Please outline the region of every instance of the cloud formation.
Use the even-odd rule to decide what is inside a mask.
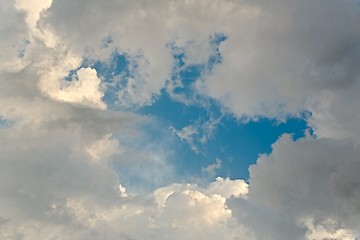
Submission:
[[[233,0],[139,1],[51,0],[22,1],[1,0],[0,7],[0,117],[10,123],[0,129],[0,239],[110,239],[281,239],[356,239],[360,237],[360,176],[359,84],[360,36],[359,24],[360,11],[358,2],[350,0],[258,1]],[[177,69],[176,51],[183,53],[183,66],[206,66],[191,87],[198,98],[210,98],[221,104],[223,114],[231,114],[241,120],[253,120],[263,116],[284,121],[289,115],[302,116],[305,112],[306,119],[316,136],[307,135],[296,141],[286,134],[273,144],[271,154],[260,156],[256,164],[250,167],[250,181],[218,177],[210,183],[201,184],[195,179],[183,179],[176,174],[171,140],[154,141],[143,132],[142,126],[154,122],[151,118],[134,113],[110,110],[105,100],[110,81],[120,77],[123,83],[117,93],[119,104],[130,109],[153,103],[161,91],[170,91],[174,73]],[[125,57],[128,71],[125,75],[104,76],[94,68],[96,62],[110,63],[115,52]],[[211,38],[216,34],[223,34],[227,38],[219,44],[217,51],[222,59],[216,64],[210,65],[214,52]],[[194,124],[173,132],[179,137],[192,143],[197,131]],[[221,167],[221,160],[203,170],[212,175]],[[212,121],[205,127],[204,142],[210,136],[214,128]]]

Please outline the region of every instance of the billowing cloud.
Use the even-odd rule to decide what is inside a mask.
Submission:
[[[163,1],[103,1],[37,0],[32,2],[3,0],[0,5],[0,119],[8,124],[0,127],[0,239],[110,239],[277,239],[356,239],[360,237],[360,178],[359,81],[359,3],[354,0],[282,1],[211,0]],[[220,103],[222,115],[230,114],[241,120],[253,120],[263,116],[284,121],[290,115],[303,116],[316,135],[294,140],[286,134],[273,144],[271,153],[259,156],[257,163],[250,166],[250,181],[218,177],[211,182],[199,181],[197,176],[184,179],[176,170],[176,153],[172,141],[157,132],[157,140],[143,131],[146,124],[157,124],[153,118],[130,112],[143,105],[151,105],[162,91],[170,91],[168,96],[174,96],[177,84],[184,87],[176,72],[189,66],[199,66],[200,76],[188,85],[196,99],[175,99],[186,104],[199,104],[204,98]],[[193,122],[174,132],[181,139],[189,142],[194,149],[211,138],[220,120],[213,117],[208,121]],[[105,74],[96,69],[97,64],[110,65],[116,53],[125,58],[126,71],[120,74],[114,70]],[[116,111],[108,106],[106,98],[112,81],[122,82],[116,91],[118,103],[129,111]],[[214,176],[223,164],[219,159],[213,164],[203,167],[203,172]],[[218,33],[225,38],[215,45],[211,42]]]
[[[359,197],[357,183],[360,179],[351,172],[359,170],[359,148],[348,141],[343,141],[327,139],[314,139],[308,136],[295,142],[286,134],[273,145],[273,152],[269,155],[264,155],[259,158],[257,164],[250,167],[250,176],[249,193],[247,201],[231,200],[231,204],[238,219],[249,225],[258,239],[263,239],[267,236],[271,239],[286,239],[296,235],[296,239],[302,239],[306,236],[310,239],[355,239],[359,233],[357,224],[359,216],[358,205]]]

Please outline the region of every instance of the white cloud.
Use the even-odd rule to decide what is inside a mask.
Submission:
[[[49,75],[45,75],[41,81],[42,86],[46,85],[47,86],[42,88],[45,93],[58,100],[73,103],[78,103],[102,109],[106,109],[106,105],[102,102],[102,98],[104,94],[99,90],[100,80],[96,75],[96,70],[88,68],[80,68],[76,73],[76,77],[73,76],[72,81],[69,82],[65,80],[56,79],[56,76]],[[59,73],[55,73],[56,75],[60,75]],[[55,77],[55,80],[50,78]],[[53,85],[49,84],[53,83]]]
[[[213,182],[209,185],[208,189],[208,193],[214,193],[219,194],[224,197],[226,198],[235,197],[239,197],[246,198],[248,194],[248,185],[245,181],[240,179],[234,180],[228,179],[230,178],[225,178],[217,177],[215,182]]]
[[[171,126],[170,129],[178,137],[183,141],[185,141],[190,145],[192,150],[197,153],[199,152],[198,146],[194,143],[195,139],[194,141],[195,136],[199,134],[198,131],[195,126],[191,125],[190,125],[178,130]]]
[[[51,47],[56,47],[58,39],[56,37],[52,32],[47,29],[42,29],[37,25],[42,13],[51,6],[53,0],[35,0],[30,2],[25,0],[15,0],[15,6],[18,10],[23,11],[26,13],[25,21],[27,25],[29,33],[34,36],[29,36],[31,42],[36,41],[36,37],[42,40],[46,46]]]
[[[314,224],[313,220],[309,219],[305,220],[304,221],[305,226],[306,225],[309,230],[307,235],[307,239],[317,240],[320,239],[320,240],[325,239],[332,239],[351,240],[356,239],[356,233],[347,229],[342,228],[336,221],[327,220],[320,224]]]
[[[178,137],[183,141],[187,142],[195,153],[202,153],[203,146],[208,140],[212,138],[217,127],[220,122],[221,122],[222,116],[218,117],[209,116],[211,117],[208,120],[204,122],[200,119],[194,123],[190,125],[186,126],[179,130],[176,129],[172,126],[170,126],[170,130]]]
[[[213,176],[215,175],[217,170],[221,168],[222,164],[222,161],[221,160],[217,158],[215,162],[216,163],[214,163],[202,168],[201,170],[203,174],[204,173],[211,175],[209,176]]]
[[[111,134],[107,134],[102,138],[91,144],[90,146],[86,147],[86,150],[93,160],[95,162],[101,162],[107,159],[116,154],[120,154],[122,152],[121,151],[118,140],[114,139],[111,139]]]

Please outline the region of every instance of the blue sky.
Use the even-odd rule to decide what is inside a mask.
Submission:
[[[199,148],[199,152],[192,150],[190,144],[185,140],[178,139],[176,144],[178,160],[180,174],[200,174],[202,168],[215,163],[217,158],[222,161],[222,167],[216,171],[217,175],[224,177],[247,179],[249,165],[254,164],[260,154],[267,154],[271,152],[271,146],[283,133],[288,133],[293,135],[294,140],[304,136],[305,130],[308,130],[306,122],[303,118],[289,118],[284,123],[273,119],[261,118],[255,121],[245,122],[236,118],[230,114],[225,114],[216,125],[214,131],[205,143],[199,142],[201,136],[195,136],[195,144]],[[152,116],[156,119],[155,122],[160,123],[162,127],[166,130],[168,134],[174,134],[171,128],[180,129],[193,124],[199,123],[199,128],[211,118],[215,115],[219,115],[219,108],[215,105],[208,109],[197,106],[191,106],[172,100],[165,91],[156,101],[153,105],[144,107],[138,111],[143,114]]]
[[[234,179],[238,178],[247,180],[249,176],[248,169],[251,164],[255,164],[260,154],[271,154],[271,146],[283,133],[291,134],[294,140],[304,136],[305,131],[312,132],[306,121],[306,114],[296,117],[289,115],[284,121],[260,116],[253,120],[239,119],[229,111],[224,111],[221,103],[211,98],[198,95],[195,89],[195,84],[203,75],[211,72],[214,66],[221,63],[222,59],[218,46],[227,39],[225,35],[215,34],[208,39],[212,50],[206,63],[202,64],[185,65],[185,54],[182,49],[172,46],[174,59],[177,64],[174,68],[172,76],[167,85],[177,82],[176,87],[168,87],[161,90],[160,95],[155,96],[150,103],[140,107],[123,107],[118,98],[118,91],[124,88],[127,83],[126,78],[131,76],[127,56],[118,52],[113,53],[110,62],[92,61],[84,61],[83,66],[90,66],[96,69],[99,77],[104,79],[107,89],[103,99],[111,109],[117,110],[119,109],[136,113],[153,118],[154,126],[146,125],[143,130],[148,133],[150,139],[162,140],[158,138],[171,139],[175,142],[170,145],[174,148],[176,159],[175,163],[177,175],[189,178],[194,176],[206,178],[210,181],[216,176],[227,177]],[[193,126],[196,133],[191,136],[192,142],[177,136],[176,132],[188,126]],[[215,164],[217,160],[221,160],[221,166],[211,175],[203,171],[207,166]],[[214,124],[211,130],[203,127],[212,122]],[[107,44],[111,44],[111,39],[107,39]],[[163,134],[158,134],[160,129]],[[206,141],[202,140],[206,136]]]

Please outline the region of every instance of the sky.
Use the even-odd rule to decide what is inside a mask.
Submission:
[[[187,239],[226,240],[360,240],[360,97],[360,67],[360,7],[357,0],[156,0],[76,0],[1,0],[0,8],[0,238],[6,240],[87,240]]]

